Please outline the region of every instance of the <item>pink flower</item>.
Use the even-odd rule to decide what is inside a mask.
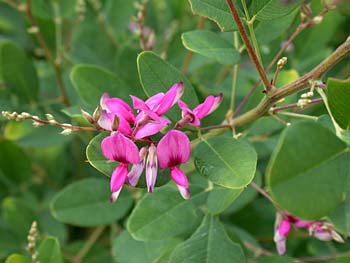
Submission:
[[[112,131],[112,125],[116,117],[119,123],[118,127],[118,131],[126,135],[132,135],[132,130],[130,127],[129,123],[134,123],[135,119],[134,113],[128,104],[122,100],[118,98],[110,98],[108,94],[104,93],[101,97],[100,101],[101,111],[101,115],[98,121],[99,126],[107,130]]]
[[[106,137],[101,144],[101,148],[104,155],[107,159],[119,162],[119,164],[112,174],[110,182],[110,188],[112,193],[110,201],[113,202],[118,198],[120,192],[123,185],[127,179],[128,173],[128,164],[138,164],[140,161],[139,152],[136,144],[119,132],[115,132],[110,136]]]
[[[159,166],[161,169],[170,168],[170,173],[171,177],[178,187],[180,193],[184,199],[189,199],[190,194],[188,187],[188,181],[186,176],[184,172],[177,167],[181,164],[185,163],[189,160],[190,156],[190,142],[186,134],[180,131],[174,130],[170,130],[159,142],[157,148],[157,153]]]
[[[153,143],[150,147],[149,147],[147,160],[146,165],[146,180],[148,192],[153,192],[155,183],[156,181],[158,167],[157,154],[156,152],[157,150]]]
[[[200,126],[200,120],[202,119],[211,113],[218,108],[223,98],[223,94],[221,93],[220,92],[219,96],[215,97],[211,95],[206,98],[204,102],[196,107],[192,110],[189,108],[187,104],[180,100],[179,100],[178,104],[180,108],[182,111],[182,119],[178,122],[176,126],[180,128],[185,126],[186,125],[196,126],[196,127]]]
[[[127,176],[128,178],[127,177],[128,184],[134,187],[136,186],[143,171],[145,165],[148,148],[146,147],[142,147],[139,152],[140,162],[132,166],[131,170]]]
[[[148,99],[144,103],[144,101],[134,96],[131,96],[133,103],[133,107],[141,112],[136,116],[135,124],[136,130],[134,133],[134,137],[138,139],[146,137],[155,134],[161,130],[164,126],[169,124],[169,121],[167,119],[160,117],[163,115],[176,103],[183,94],[184,86],[182,82],[176,83],[165,93],[158,93]]]

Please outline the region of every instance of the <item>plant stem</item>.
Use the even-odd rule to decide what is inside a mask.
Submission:
[[[100,226],[94,229],[94,230],[89,237],[87,241],[78,253],[74,258],[74,262],[78,263],[82,262],[81,261],[86,255],[90,250],[95,243],[103,232],[105,228],[105,226]]]
[[[254,16],[251,20],[246,4],[246,2],[245,0],[241,0],[242,5],[244,10],[247,22],[247,24],[253,44],[256,54],[261,64],[262,64],[262,60],[259,47],[255,33],[254,28],[254,24],[255,18]]]
[[[229,109],[228,114],[232,115],[234,111],[235,104],[236,90],[237,86],[238,72],[239,66],[240,65],[236,64],[233,66],[233,70],[232,85],[231,92],[230,105]],[[237,32],[234,32],[234,47],[237,51],[239,48],[239,41]],[[232,118],[232,116],[229,117]]]
[[[251,60],[255,66],[260,76],[260,77],[264,84],[266,93],[269,93],[271,89],[271,85],[267,78],[266,74],[257,56],[245,30],[243,25],[236,8],[232,0],[227,0],[227,3],[230,9],[233,18],[236,23],[241,36],[243,41],[246,46],[248,54]]]
[[[186,74],[190,63],[192,58],[193,52],[189,50],[188,50],[185,56],[185,58],[181,68],[182,73],[185,74]],[[199,30],[203,28],[204,24],[204,23],[206,19],[205,17],[200,17],[200,19],[197,24],[196,26],[196,30]]]
[[[294,103],[290,104],[277,107],[275,107],[271,108],[270,112],[275,113],[279,111],[280,111],[293,108],[299,108],[298,103]],[[317,104],[323,101],[323,99],[321,98],[315,98],[317,99],[312,99],[310,103],[307,105]]]
[[[272,68],[288,47],[301,32],[305,29],[314,25],[316,24],[311,20],[308,21],[300,24],[294,32],[284,44],[275,56],[267,67],[266,69],[266,73],[269,73]],[[261,82],[260,78],[253,86],[251,89],[238,106],[234,113],[234,116],[238,116],[237,115],[242,109],[246,104],[249,99],[254,93],[255,91],[261,83]],[[324,8],[317,16],[319,16],[323,17],[329,10],[328,8]]]
[[[318,256],[312,257],[308,257],[296,259],[296,263],[300,263],[315,262],[319,262],[326,261],[338,258],[345,257],[349,257],[350,260],[350,252],[344,252],[346,253],[341,253],[332,255]]]
[[[17,4],[16,6],[19,11],[24,13],[29,21],[32,27],[37,28],[37,32],[35,34],[38,41],[38,42],[43,49],[46,57],[48,61],[51,65],[54,71],[55,77],[60,91],[63,99],[63,103],[68,106],[70,105],[69,99],[64,84],[62,73],[61,65],[57,63],[56,62],[53,55],[44,38],[40,31],[40,29],[37,22],[32,13],[31,6],[31,0],[26,0],[26,7],[23,11]]]
[[[276,114],[278,114],[291,117],[296,118],[307,119],[317,121],[318,119],[318,117],[302,114],[295,113],[291,112],[279,112]]]

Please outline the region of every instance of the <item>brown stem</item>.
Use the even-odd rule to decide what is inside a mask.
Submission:
[[[189,65],[192,58],[193,52],[188,50],[185,57],[184,62],[183,62],[181,70],[183,74],[186,74]],[[196,26],[196,30],[199,30],[203,28],[205,20],[205,17],[200,17],[200,19],[197,24]]]
[[[275,205],[275,202],[274,201],[266,191],[254,182],[251,182],[250,185],[259,193],[267,199],[274,205]]]
[[[62,75],[62,71],[59,63],[56,63],[54,57],[43,36],[40,31],[40,29],[36,20],[32,13],[31,6],[31,0],[26,0],[26,7],[23,11],[17,4],[17,9],[25,14],[31,25],[33,27],[37,28],[38,30],[35,34],[38,42],[43,49],[46,57],[48,61],[51,65],[54,71],[55,77],[60,91],[63,99],[63,103],[68,106],[70,105],[69,99],[67,94]]]
[[[295,31],[283,45],[267,67],[266,69],[266,73],[269,73],[272,68],[288,47],[301,32],[305,29],[311,26],[312,26],[316,24],[311,20],[308,21],[303,23],[299,25]],[[260,78],[253,86],[246,96],[243,99],[236,109],[234,113],[234,116],[238,116],[237,115],[246,104],[249,99],[254,93],[256,89],[257,89],[261,82]],[[329,10],[328,8],[325,8],[317,15],[323,17]]]
[[[295,108],[299,107],[297,103],[293,103],[291,104],[285,105],[277,107],[275,107],[271,108],[270,112],[272,113],[276,113],[276,112],[288,109]],[[310,103],[309,104],[309,105],[313,104],[317,104],[322,102],[323,101],[322,98],[315,98],[317,99],[312,99]]]
[[[296,259],[296,263],[300,263],[315,262],[320,262],[334,259],[344,257],[348,257],[350,260],[350,252],[345,252],[347,253],[340,253],[332,255],[319,256],[311,257],[302,258]]]
[[[248,54],[251,60],[255,66],[260,76],[260,77],[264,84],[265,88],[265,92],[268,93],[271,89],[272,88],[270,83],[267,78],[266,74],[257,56],[253,47],[245,30],[236,8],[232,0],[227,0],[227,5],[228,3],[232,16],[236,23],[242,39],[246,46]]]

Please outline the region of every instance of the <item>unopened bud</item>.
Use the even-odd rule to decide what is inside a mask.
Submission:
[[[31,116],[32,115],[26,112],[22,112],[21,115],[26,119],[30,118]]]
[[[45,113],[45,118],[46,116],[47,120],[52,121],[50,120],[54,120],[54,119],[53,115],[52,115],[48,113],[46,115]]]
[[[281,68],[286,64],[288,60],[287,57],[282,57],[282,58],[278,60],[277,65],[280,69]]]
[[[96,122],[100,119],[102,112],[101,106],[98,106],[95,110],[92,117],[93,117],[94,122]]]
[[[306,17],[310,17],[312,14],[312,10],[309,4],[302,4],[301,7],[301,14],[305,16]]]
[[[89,123],[94,124],[95,122],[94,118],[87,112],[82,109],[81,108],[81,112],[83,116]]]
[[[29,34],[37,34],[40,30],[39,31],[39,27],[36,26],[32,26],[28,28],[27,31]]]
[[[340,243],[344,243],[344,239],[340,236],[341,235],[334,230],[331,230],[331,233],[332,239]]]
[[[63,128],[63,131],[59,134],[65,135],[65,136],[69,135],[74,131],[72,129],[68,128]]]
[[[54,125],[56,125],[58,122],[57,121],[53,119],[54,120],[49,120],[49,124]]]
[[[112,124],[112,128],[111,126],[112,130],[113,131],[117,131],[119,126],[119,117],[116,115],[115,114]]]
[[[316,25],[321,23],[323,20],[323,16],[317,16],[312,19],[314,25],[315,23]]]

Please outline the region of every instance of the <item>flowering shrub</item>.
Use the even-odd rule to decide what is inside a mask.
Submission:
[[[0,186],[0,260],[9,263],[115,262],[122,263],[265,263],[350,262],[350,167],[349,163],[350,93],[350,43],[349,32],[350,4],[344,0],[249,0],[167,0],[69,0],[0,0]]]

